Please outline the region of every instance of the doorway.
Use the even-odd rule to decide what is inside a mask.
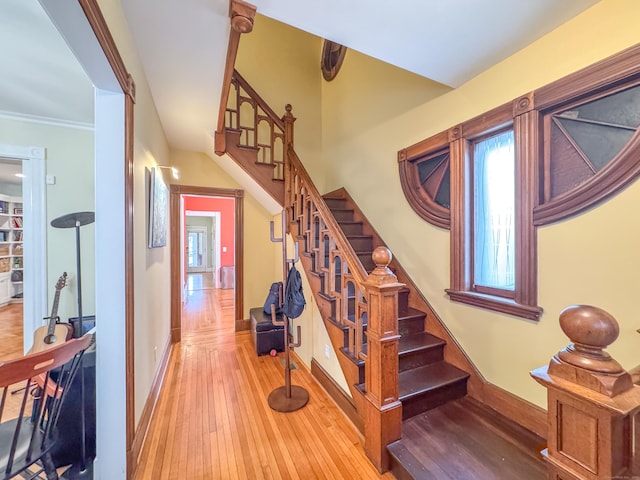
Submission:
[[[208,231],[206,227],[196,226],[190,226],[187,222],[187,236],[186,241],[187,263],[187,274],[192,273],[198,273],[206,271],[209,258],[208,255]]]
[[[243,306],[243,244],[244,195],[243,190],[225,189],[180,185],[171,185],[170,196],[171,236],[171,337],[173,342],[179,342],[182,337],[182,305],[188,291],[187,251],[185,237],[187,237],[186,212],[197,211],[194,207],[185,208],[185,197],[217,198],[232,200],[232,215],[233,221],[231,227],[224,229],[225,217],[224,211],[220,216],[218,234],[220,248],[211,248],[220,253],[220,258],[214,269],[212,260],[212,273],[214,280],[214,287],[223,288],[221,273],[232,267],[234,280],[229,289],[233,291],[233,303],[235,324],[234,329],[239,329],[243,324],[244,313]],[[199,210],[211,214],[215,212],[205,209]],[[226,239],[226,235],[231,236],[232,240]]]
[[[21,227],[23,218],[22,189],[22,162],[18,160],[0,157],[0,333],[0,361],[21,357],[24,352],[23,334],[24,330],[23,300],[23,245],[22,241],[23,231]],[[19,218],[20,226],[16,225]]]

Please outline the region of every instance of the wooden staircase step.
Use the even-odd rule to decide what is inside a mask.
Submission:
[[[371,273],[375,268],[375,264],[372,258],[372,251],[361,252],[355,251],[356,255],[357,255],[361,262],[363,267],[367,273]]]
[[[334,208],[336,209],[330,209],[335,218],[338,223],[344,222],[349,222],[354,221],[354,210],[346,208],[347,209]]]
[[[469,374],[446,362],[439,362],[404,371],[399,373],[399,398],[403,406],[403,419],[407,419],[454,399],[460,398],[466,394],[466,382]]]
[[[411,289],[404,287],[398,293],[398,305],[399,315],[403,315],[408,311],[409,305],[409,297]]]
[[[346,208],[347,206],[347,201],[345,198],[339,197],[323,197],[325,202],[330,209],[339,208]]]
[[[398,330],[400,335],[405,335],[423,332],[425,330],[424,325],[426,314],[425,312],[411,307],[408,307],[405,312],[399,312],[398,325]]]
[[[347,239],[355,251],[366,251],[373,252],[373,237],[370,235],[347,235]]]
[[[426,332],[414,333],[416,334],[403,335],[399,341],[399,372],[442,361],[443,357],[444,346],[447,345],[445,341]]]
[[[343,221],[338,222],[345,235],[363,235],[363,222],[359,221]]]
[[[440,479],[445,480],[471,479],[478,480],[512,479],[543,480],[547,478],[546,467],[539,452],[546,445],[543,439],[470,398],[466,397],[435,408],[403,422],[403,438],[387,447],[391,461],[391,471],[398,480]]]

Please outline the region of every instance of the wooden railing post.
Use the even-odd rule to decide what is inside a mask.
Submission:
[[[386,445],[401,438],[402,420],[402,406],[398,398],[398,342],[400,337],[398,333],[398,292],[403,286],[388,267],[392,257],[391,252],[386,247],[377,247],[371,255],[376,267],[364,283],[368,308],[367,341],[367,351],[365,369],[366,406],[365,419],[365,453],[381,473],[389,469],[389,462]]]
[[[284,161],[283,174],[285,181],[285,208],[291,206],[294,202],[293,196],[294,194],[293,179],[291,167],[291,161],[289,157],[290,150],[293,150],[294,144],[294,123],[296,120],[292,113],[292,107],[290,103],[285,106],[286,113],[282,118],[284,125]]]
[[[231,83],[241,34],[251,32],[253,28],[254,19],[257,7],[242,0],[230,0],[229,14],[231,26],[228,45],[219,109],[218,121],[214,139],[214,149],[216,154],[223,155],[226,151],[226,139],[224,129],[226,111]]]
[[[533,378],[548,389],[548,448],[542,452],[547,462],[549,479],[578,480],[586,479],[637,478],[638,472],[636,445],[638,421],[637,416],[640,409],[640,388],[633,384],[630,374],[604,350],[618,337],[619,329],[617,322],[610,314],[596,307],[582,305],[568,307],[560,314],[560,326],[573,343],[553,356],[548,366],[542,367],[531,372]]]

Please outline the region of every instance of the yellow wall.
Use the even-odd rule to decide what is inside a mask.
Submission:
[[[295,147],[298,154],[310,160],[312,165],[319,167],[314,172],[318,178],[322,178],[323,172],[320,155],[321,147],[320,77],[318,76],[321,44],[319,38],[300,31],[264,16],[256,15],[252,32],[241,37],[236,64],[236,68],[241,74],[279,116],[285,115],[285,104],[291,104],[293,108],[292,113],[298,119],[295,123]]]
[[[327,185],[328,190],[345,186],[486,378],[490,381],[541,406],[546,406],[545,391],[529,378],[529,370],[548,363],[551,356],[569,342],[557,325],[561,309],[575,303],[589,303],[608,310],[621,324],[620,340],[608,351],[629,369],[638,363],[637,307],[634,300],[637,295],[637,274],[640,264],[637,242],[640,237],[640,217],[634,213],[640,201],[640,183],[636,182],[608,203],[570,220],[539,229],[539,303],[545,310],[540,322],[532,322],[450,302],[443,290],[449,286],[449,232],[427,225],[411,210],[401,190],[396,159],[398,150],[639,42],[640,3],[621,0],[604,0],[578,17],[457,89],[371,124],[371,117],[379,118],[388,107],[387,96],[394,98],[403,87],[401,82],[390,88],[381,78],[393,79],[397,72],[394,67],[375,68],[348,56],[336,82],[323,84],[323,162],[332,174]],[[341,108],[337,98],[347,98],[368,108]],[[335,125],[359,125],[354,134],[346,136]],[[363,79],[376,79],[364,87]]]

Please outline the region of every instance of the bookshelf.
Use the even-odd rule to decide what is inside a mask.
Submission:
[[[23,289],[23,209],[22,198],[0,194],[0,305],[22,301]]]

